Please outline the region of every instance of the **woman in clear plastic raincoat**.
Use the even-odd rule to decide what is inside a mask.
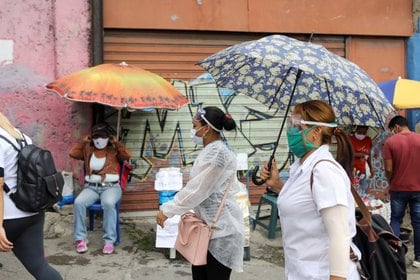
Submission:
[[[162,226],[167,218],[176,215],[181,215],[192,210],[209,225],[216,214],[223,197],[225,190],[233,180],[227,199],[216,224],[218,229],[213,230],[209,246],[206,265],[198,266],[192,266],[192,273],[193,279],[216,279],[221,280],[230,278],[231,270],[242,272],[244,244],[244,219],[238,203],[235,199],[235,194],[244,186],[236,179],[236,156],[221,139],[221,130],[232,130],[236,128],[236,124],[229,114],[225,113],[217,107],[206,107],[199,110],[193,119],[193,128],[191,132],[192,140],[199,145],[204,145],[204,149],[199,154],[194,162],[188,183],[175,195],[174,199],[163,204],[156,217],[157,223]]]

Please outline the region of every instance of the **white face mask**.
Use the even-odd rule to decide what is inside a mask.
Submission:
[[[110,138],[95,138],[97,139],[93,139],[94,146],[98,149],[102,149],[106,147],[108,143],[109,139]]]
[[[203,137],[200,137],[196,135],[197,132],[203,128],[204,127],[202,127],[197,130],[193,128],[191,130],[191,138],[194,143],[198,145],[203,145]]]
[[[359,140],[361,140],[365,139],[366,135],[362,134],[359,134],[355,133],[355,138]]]

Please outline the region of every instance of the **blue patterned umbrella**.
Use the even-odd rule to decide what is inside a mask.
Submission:
[[[364,125],[384,128],[386,117],[392,112],[393,108],[375,82],[360,67],[345,59],[332,53],[320,45],[300,41],[281,35],[272,35],[258,40],[241,43],[228,48],[210,56],[198,63],[202,67],[212,75],[218,86],[232,89],[236,92],[245,94],[269,106],[274,106],[284,111],[287,116],[289,112],[290,106],[314,99],[323,100],[332,106],[340,124]],[[257,177],[258,166],[255,167],[252,178],[255,184],[261,185],[265,182]],[[278,145],[276,144],[268,163],[270,169]],[[286,118],[284,118],[276,142],[279,142]]]
[[[228,48],[210,56],[198,63],[213,76],[218,86],[232,89],[237,92],[245,94],[254,98],[264,104],[288,111],[289,106],[313,99],[320,99],[330,104],[333,108],[340,124],[364,125],[383,128],[387,117],[394,109],[377,85],[362,69],[353,63],[329,51],[321,45],[299,41],[286,36],[278,35],[272,35],[258,40],[241,43]]]

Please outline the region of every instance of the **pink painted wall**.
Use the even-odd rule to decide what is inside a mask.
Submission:
[[[36,0],[17,1],[11,0],[0,0],[0,49],[2,40],[13,41],[12,61],[0,61],[0,94],[1,102],[0,109],[13,123],[31,137],[35,143],[50,150],[53,154],[58,169],[62,170],[73,171],[76,162],[68,158],[69,147],[82,135],[88,132],[91,125],[91,106],[87,104],[79,104],[68,101],[55,94],[46,91],[44,85],[62,76],[89,66],[90,58],[89,42],[91,29],[90,24],[91,16],[90,12],[89,1],[82,0],[62,1],[46,0],[42,1]]]

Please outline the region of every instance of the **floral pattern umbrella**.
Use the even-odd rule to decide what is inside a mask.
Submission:
[[[281,35],[272,35],[258,40],[241,43],[228,48],[210,56],[198,63],[213,76],[218,86],[232,89],[236,92],[246,94],[267,105],[285,109],[292,105],[312,99],[324,100],[334,108],[339,123],[344,124],[365,125],[383,128],[387,115],[394,110],[374,81],[360,67],[345,59],[332,53],[320,45],[300,41]]]
[[[386,117],[392,112],[393,108],[375,82],[360,67],[345,59],[332,53],[320,45],[300,41],[281,35],[271,35],[258,40],[241,43],[228,48],[210,56],[198,63],[212,75],[218,86],[232,89],[236,92],[245,94],[269,106],[274,106],[285,111],[287,116],[291,106],[309,100],[316,99],[325,101],[332,106],[336,114],[338,123],[343,124],[365,125],[384,128]],[[286,119],[284,117],[277,139],[275,147],[268,163],[269,168],[271,167]],[[256,166],[252,175],[253,182],[257,185],[261,185],[265,182],[257,177],[258,166]]]
[[[49,83],[46,87],[49,91],[52,91],[69,100],[85,102],[93,102],[114,107],[118,109],[119,114],[118,118],[117,133],[119,133],[120,115],[122,108],[137,109],[153,108],[170,109],[177,109],[188,103],[188,99],[183,95],[171,84],[159,75],[153,73],[138,67],[123,62],[119,64],[104,64],[84,69],[60,78],[53,82]]]

